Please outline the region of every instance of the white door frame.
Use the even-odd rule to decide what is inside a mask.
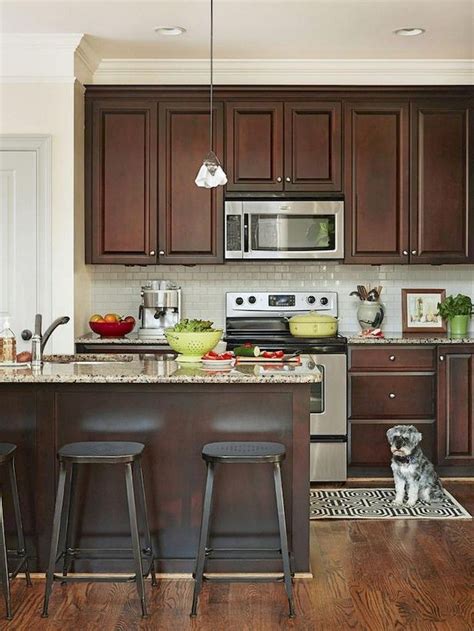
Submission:
[[[52,318],[52,190],[52,137],[48,135],[22,135],[0,134],[0,151],[34,151],[36,155],[37,177],[37,275],[36,283],[37,287],[38,312],[42,313],[45,322],[50,322]]]

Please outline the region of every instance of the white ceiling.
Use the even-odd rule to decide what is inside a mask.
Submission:
[[[225,59],[474,59],[474,0],[283,0],[215,0],[215,57]],[[89,1],[58,0],[51,2],[36,0],[0,1],[0,15],[1,31],[5,33],[86,33],[99,58],[142,59],[150,58],[195,59],[208,57],[209,0]],[[158,37],[152,30],[158,25],[179,25],[187,28],[187,33],[179,37]],[[421,37],[399,37],[391,33],[395,28],[419,25],[427,30]]]

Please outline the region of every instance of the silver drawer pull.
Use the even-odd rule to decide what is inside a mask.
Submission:
[[[277,182],[282,182],[282,177],[278,176],[276,179]]]
[[[442,355],[440,355],[439,359],[441,360],[439,361],[444,361],[445,357]]]
[[[390,355],[389,358],[390,361],[395,361],[396,357],[395,355]]]
[[[389,393],[389,397],[390,399],[394,399],[396,396],[396,394],[394,393]]]

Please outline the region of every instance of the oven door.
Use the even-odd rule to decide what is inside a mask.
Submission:
[[[319,436],[329,436],[336,437],[347,436],[347,355],[342,354],[312,354],[311,357],[323,375],[322,381],[311,385],[310,414],[310,432],[312,437]]]
[[[303,201],[287,202],[243,202],[244,245],[243,258],[256,259],[316,259],[327,258],[334,259],[343,257],[343,229],[342,202],[334,201],[307,202]]]

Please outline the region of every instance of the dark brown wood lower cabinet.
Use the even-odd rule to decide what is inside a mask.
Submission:
[[[437,422],[438,428],[437,443],[438,465],[466,465],[474,467],[474,346],[454,346],[438,348],[438,399]]]
[[[309,572],[309,384],[77,384],[0,384],[0,440],[18,444],[17,471],[28,550],[36,557],[32,566],[35,571],[45,571],[49,548],[58,470],[56,451],[62,445],[75,441],[130,440],[145,443],[143,465],[153,543],[158,559],[158,570],[165,572],[189,572],[193,570],[199,534],[206,467],[201,457],[203,444],[217,440],[263,440],[282,442],[287,448],[282,470],[290,546],[296,572]],[[278,548],[278,530],[271,465],[217,465],[211,546],[219,547]],[[76,547],[131,548],[123,466],[90,465],[79,469],[73,528]],[[254,553],[247,561],[210,560],[209,571],[281,571],[281,559],[257,559]],[[128,571],[131,562],[84,561],[76,562],[76,571]],[[15,532],[9,487],[5,485],[5,510],[8,533]]]
[[[411,422],[403,422],[398,419],[387,422],[364,422],[350,421],[350,454],[349,465],[357,467],[383,467],[390,476],[390,471],[391,454],[386,435],[387,430],[397,424],[414,424],[423,436],[421,446],[427,458],[434,459],[435,453],[435,420],[424,422],[417,421]]]
[[[159,105],[159,263],[170,264],[213,264],[223,262],[223,245],[224,233],[223,222],[224,206],[222,185],[212,189],[200,188],[195,183],[195,178],[209,150],[209,107],[207,103],[166,102]],[[221,160],[223,155],[223,104],[216,103],[214,107],[213,125],[214,129],[214,149]]]

